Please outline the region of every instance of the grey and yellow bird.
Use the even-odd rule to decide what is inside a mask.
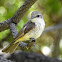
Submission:
[[[44,19],[43,18],[40,12],[36,11],[35,11],[33,12],[32,12],[31,16],[31,20],[30,20],[22,27],[20,31],[17,35],[13,42],[10,43],[7,47],[2,50],[2,52],[11,53],[9,54],[13,53],[21,41],[26,41],[31,39],[32,38],[37,39],[39,36],[40,38],[40,36],[42,33],[44,29],[45,25]]]

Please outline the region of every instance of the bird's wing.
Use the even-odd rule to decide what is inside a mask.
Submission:
[[[30,21],[29,21],[21,28],[20,32],[19,32],[14,40],[15,41],[19,39],[19,38],[23,36],[27,33],[32,29],[35,28],[35,23]]]

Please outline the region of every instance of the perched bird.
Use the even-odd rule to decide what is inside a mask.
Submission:
[[[13,42],[10,43],[7,47],[2,50],[2,52],[10,53],[10,54],[14,52],[14,51],[17,47],[21,41],[25,41],[35,38],[33,39],[37,39],[38,38],[38,36],[39,38],[42,33],[44,29],[45,25],[44,19],[43,18],[40,12],[36,11],[35,11],[31,13],[31,20],[30,20],[22,27],[20,31],[17,35]]]

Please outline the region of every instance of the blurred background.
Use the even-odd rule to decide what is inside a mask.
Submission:
[[[32,6],[27,12],[18,24],[17,26],[17,30],[19,33],[19,31],[28,20],[30,17],[27,16],[31,16],[30,15],[32,11],[38,11],[42,13],[40,14],[42,14],[45,21],[46,27],[45,25],[45,30],[47,28],[50,30],[46,32],[42,32],[44,33],[39,37],[35,43],[35,46],[31,45],[30,49],[28,45],[28,48],[24,48],[18,47],[17,50],[29,51],[30,52],[40,53],[40,54],[48,56],[57,58],[62,59],[62,29],[52,29],[48,28],[50,27],[54,28],[55,24],[57,27],[58,23],[60,25],[62,22],[62,0],[37,0],[37,2],[33,5]],[[13,16],[13,15],[21,5],[24,5],[22,4],[26,1],[24,0],[0,0],[0,22],[1,22]],[[11,32],[10,34],[10,30],[6,30],[2,32],[0,32],[0,50],[4,47],[11,42],[12,42],[13,38]]]

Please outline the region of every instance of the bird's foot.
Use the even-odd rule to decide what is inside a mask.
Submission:
[[[29,45],[33,43],[33,46],[35,46],[35,43],[36,39],[34,38],[30,38],[29,42],[27,39],[27,43],[25,40],[25,42],[21,41],[23,42],[20,42],[19,47],[20,45],[23,49],[24,48]]]
[[[29,43],[20,42],[19,46],[22,46],[20,47],[25,48],[28,44]]]
[[[34,42],[37,40],[34,38],[30,38],[30,39],[29,43]]]

